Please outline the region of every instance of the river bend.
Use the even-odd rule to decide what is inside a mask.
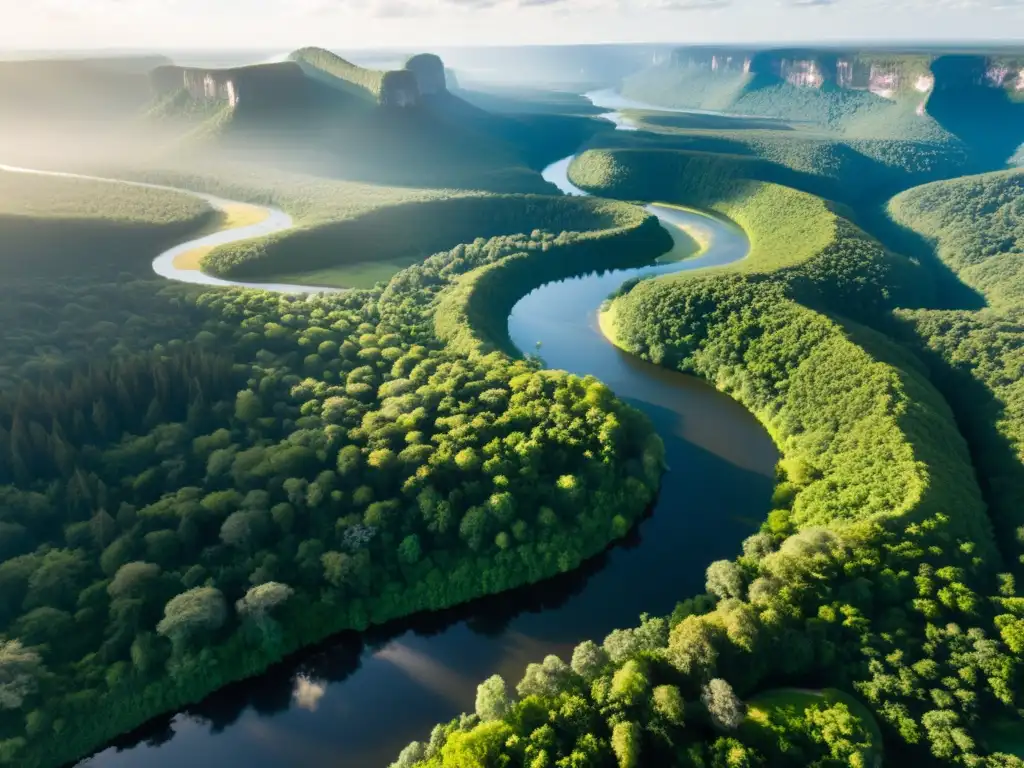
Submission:
[[[162,717],[81,763],[90,768],[195,768],[303,766],[307,768],[384,768],[408,741],[426,738],[432,726],[473,708],[476,685],[491,674],[501,673],[513,686],[527,664],[553,652],[567,659],[576,643],[636,623],[640,612],[668,613],[680,598],[703,590],[704,572],[710,561],[734,556],[768,508],[777,453],[767,433],[742,406],[701,381],[642,362],[607,343],[598,330],[597,313],[601,302],[626,279],[726,264],[744,258],[750,246],[742,232],[727,222],[693,211],[654,205],[650,208],[682,247],[681,229],[708,245],[700,256],[684,260],[662,259],[643,268],[584,275],[543,285],[517,303],[509,318],[510,336],[521,350],[538,353],[549,367],[600,377],[622,398],[650,415],[665,443],[668,467],[653,514],[642,521],[626,540],[575,571],[552,580],[441,612],[418,616],[361,634],[347,633],[283,663],[259,677],[229,687],[181,713]],[[154,270],[168,278],[294,292],[321,291],[316,287],[235,283],[172,269],[175,256],[192,249],[280,231],[292,225],[284,212],[275,211],[255,227],[229,230],[181,244],[155,259]],[[584,194],[568,181],[569,157],[546,168],[543,176],[568,194]],[[588,94],[599,107],[623,108],[612,91]],[[230,202],[200,194],[218,209]],[[632,128],[616,118],[619,128]]]

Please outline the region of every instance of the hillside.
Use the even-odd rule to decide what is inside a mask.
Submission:
[[[1024,563],[1024,543],[1021,532],[1024,521],[1024,331],[1024,173],[1017,171],[962,178],[912,189],[890,201],[889,212],[895,221],[922,236],[934,247],[936,256],[953,274],[983,297],[988,308],[977,310],[966,308],[904,312],[900,316],[906,340],[917,347],[934,370],[937,381],[955,409],[970,441],[987,498],[1001,520],[1002,546],[1019,573]]]
[[[908,187],[1003,161],[1019,137],[1019,59],[967,53],[682,48],[666,60],[657,46],[554,47],[505,52],[455,54],[497,68],[502,79],[559,76],[580,86],[653,63],[626,84],[659,98],[749,115],[626,112],[622,132],[571,93],[459,86],[438,54],[394,55],[378,70],[313,47],[276,62],[223,68],[161,64],[146,76],[147,108],[131,106],[141,65],[94,64],[93,93],[101,130],[85,135],[59,125],[70,153],[86,154],[98,132],[116,157],[130,124],[161,152],[97,172],[283,209],[285,226],[183,245],[185,267],[229,280],[274,281],[266,287],[180,284],[154,275],[152,258],[166,246],[233,223],[231,204],[219,212],[194,195],[69,177],[0,173],[0,766],[48,768],[71,764],[123,735],[107,754],[141,743],[128,762],[222,762],[293,765],[384,764],[386,752],[419,733],[392,768],[805,768],[939,765],[1020,768],[989,734],[1020,732],[1024,687],[1024,172],[1005,171]],[[540,169],[566,155],[564,180],[590,195],[556,195]],[[305,685],[332,705],[297,715]],[[755,461],[734,448],[760,443]]]
[[[164,248],[214,222],[217,217],[206,203],[190,195],[77,179],[61,179],[0,171],[0,278],[11,284],[24,278],[47,278],[55,275],[96,276],[111,278],[123,273],[150,275],[152,258]]]
[[[1005,160],[1024,139],[1024,111],[1020,97],[1024,92],[1024,59],[1018,56],[840,50],[766,50],[694,47],[677,49],[668,60],[623,79],[623,94],[650,103],[672,107],[717,110],[747,115],[776,117],[820,128],[849,138],[866,139],[892,138],[934,142],[963,141],[980,153],[984,161]]]
[[[320,48],[303,48],[289,54],[289,60],[297,63],[307,74],[343,91],[359,97],[364,100],[375,103],[379,101],[384,76],[385,72],[366,69],[353,64],[331,52]]]
[[[494,115],[470,104],[447,90],[444,63],[434,55],[413,56],[403,69],[384,73],[360,68],[323,49],[301,49],[286,62],[223,70],[160,67],[151,76],[155,98],[147,114],[156,123],[178,125],[183,132],[183,151],[207,151],[294,170],[381,183],[481,189],[502,192],[550,192],[537,172],[603,127],[597,121],[571,116]]]
[[[473,345],[480,306],[467,298],[485,275],[501,277],[483,302],[491,321],[503,319],[506,304],[545,281],[562,279],[583,268],[651,257],[665,248],[665,235],[652,216],[633,205],[548,196],[517,199],[506,220],[474,219],[477,235],[491,225],[508,235],[456,244],[432,256],[372,290],[297,298],[256,290],[226,290],[58,271],[43,281],[1,281],[0,318],[7,330],[0,360],[0,620],[6,695],[0,714],[0,764],[31,768],[72,763],[117,735],[267,668],[335,634],[465,602],[569,571],[625,535],[652,500],[663,466],[660,443],[648,420],[594,379],[547,371],[500,353],[482,355]],[[187,221],[203,211],[172,194],[138,198],[170,221]],[[96,185],[44,179],[53,196],[70,201],[99,196]],[[38,189],[19,210],[46,225],[37,207],[48,191]],[[213,609],[213,620],[190,626],[191,605]],[[86,249],[68,253],[68,264],[97,258]],[[110,207],[132,204],[113,188]],[[308,205],[326,209],[331,189]],[[421,222],[404,234],[421,234],[431,223]],[[410,502],[427,511],[406,515]]]

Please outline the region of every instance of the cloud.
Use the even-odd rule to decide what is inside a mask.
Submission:
[[[732,0],[660,0],[652,5],[653,10],[676,11],[691,11],[718,10],[733,5]]]

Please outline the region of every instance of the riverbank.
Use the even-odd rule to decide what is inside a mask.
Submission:
[[[173,727],[191,735],[150,749],[143,746],[119,752],[110,749],[92,758],[91,765],[107,768],[146,760],[152,767],[203,763],[221,754],[257,767],[293,763],[313,766],[333,764],[339,749],[345,752],[347,765],[380,768],[404,744],[437,718],[471,707],[476,681],[496,671],[514,676],[536,654],[563,653],[572,643],[633,621],[640,610],[671,611],[681,585],[699,590],[707,555],[727,557],[753,529],[745,512],[768,507],[777,455],[769,438],[740,406],[697,380],[679,375],[664,376],[651,366],[635,366],[595,335],[582,346],[574,337],[565,339],[574,354],[589,358],[585,364],[562,355],[562,344],[540,331],[546,339],[541,352],[551,367],[584,374],[593,373],[660,422],[673,478],[663,486],[655,514],[641,522],[624,547],[614,547],[595,565],[570,578],[573,587],[562,597],[545,583],[536,588],[541,606],[494,605],[439,632],[436,616],[422,616],[422,625],[352,657],[349,641],[333,655],[325,651],[322,664],[298,657],[286,671],[271,670],[264,677],[244,682],[200,706],[209,713],[231,708],[240,727],[207,736],[183,714]],[[570,310],[586,324],[608,292],[605,281],[563,280],[565,294],[552,302]],[[749,246],[741,232],[723,227],[724,235],[697,262],[705,265],[744,258]],[[640,272],[658,274],[690,267],[693,258],[631,270],[616,270],[601,277],[620,282]],[[289,703],[273,719],[248,706],[271,695]],[[715,223],[692,212],[664,210],[658,215],[706,227]],[[406,703],[400,717],[390,718],[386,728],[372,714],[398,700]],[[248,734],[257,722],[263,731],[272,728],[276,738],[256,744]],[[699,506],[720,510],[714,517],[685,513]],[[509,328],[519,349],[531,349],[517,329]],[[626,583],[636,600],[615,599]],[[501,627],[500,631],[476,632],[479,624]],[[346,671],[340,676],[326,671],[340,663]],[[330,717],[340,706],[347,712],[344,718]],[[581,283],[586,285],[586,297],[579,303]],[[547,328],[566,330],[558,321]],[[303,748],[295,746],[301,730]]]

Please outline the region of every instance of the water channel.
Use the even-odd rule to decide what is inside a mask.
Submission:
[[[432,726],[473,708],[477,683],[498,672],[514,686],[526,664],[553,652],[567,659],[576,643],[636,623],[640,612],[668,613],[679,599],[703,590],[704,571],[711,561],[735,555],[743,538],[753,532],[768,508],[776,450],[760,424],[738,404],[697,379],[658,368],[619,351],[602,337],[596,325],[599,305],[620,283],[632,277],[719,265],[745,257],[748,247],[744,234],[730,224],[699,213],[661,206],[650,206],[670,232],[684,229],[710,243],[701,257],[657,263],[645,268],[587,275],[544,285],[518,302],[509,319],[510,336],[522,351],[538,350],[548,367],[600,377],[621,397],[650,415],[665,442],[668,468],[655,509],[626,540],[574,572],[555,579],[440,613],[419,616],[360,635],[349,633],[277,666],[263,676],[226,688],[199,705],[158,720],[81,763],[90,768],[197,768],[302,766],[309,768],[383,768],[407,742],[427,737]],[[582,193],[567,180],[568,158],[549,167],[543,175],[567,193]]]

